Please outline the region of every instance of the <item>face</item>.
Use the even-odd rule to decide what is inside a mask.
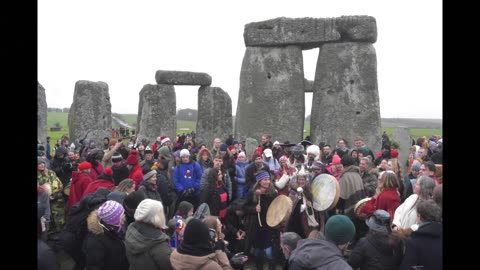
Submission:
[[[218,149],[221,143],[221,140],[219,139],[215,139],[214,142],[214,147]]]
[[[311,153],[310,152],[307,156],[308,159],[310,160],[314,160],[315,156],[316,158],[315,154]]]
[[[218,158],[214,159],[214,166],[215,168],[219,168],[221,167],[223,163],[223,159],[216,159]]]
[[[202,160],[206,161],[207,159],[208,161],[208,154],[204,153],[206,154],[202,154]]]
[[[411,170],[412,176],[416,178],[419,174],[419,171],[411,169],[413,170]]]
[[[45,163],[41,163],[37,165],[37,169],[40,171],[44,171],[45,169]]]
[[[346,147],[345,141],[343,140],[339,140],[337,143],[337,145],[339,148]]]
[[[146,181],[153,184],[156,184],[157,178],[155,174]]]
[[[223,178],[222,172],[219,170],[217,177],[217,182],[222,182]]]
[[[381,167],[379,168],[386,169],[388,165],[387,160],[382,160],[379,166]]]
[[[108,139],[104,139],[103,141],[104,145],[108,145],[109,141]]]
[[[181,162],[184,163],[189,163],[190,161],[190,156],[182,156],[181,158]]]
[[[360,160],[359,165],[360,172],[361,170],[362,172],[367,170],[368,169],[368,165],[367,161],[364,160]]]
[[[306,181],[305,176],[299,176],[297,179],[298,186],[304,188],[306,184]]]
[[[269,178],[265,178],[261,180],[260,181],[260,185],[261,187],[266,189],[267,188],[268,188],[270,184],[270,180]]]
[[[433,174],[428,168],[428,166],[425,166],[423,163],[420,167],[420,173],[419,171],[420,176],[432,176]]]
[[[354,157],[354,159],[358,158],[358,152],[356,151],[352,151],[351,155],[353,159]]]
[[[393,171],[394,170],[393,165],[391,161],[388,161],[387,164],[387,168],[388,170],[392,170]]]
[[[267,137],[266,136],[262,136],[261,141],[262,139],[262,144],[266,144],[268,141]]]
[[[261,157],[257,157],[256,159],[255,157],[255,164],[257,165],[261,165],[262,163],[262,158]]]
[[[331,150],[329,146],[324,146],[323,151],[325,155],[329,155],[331,152]]]
[[[69,151],[68,154],[68,156],[70,160],[74,160],[75,158],[75,153],[73,151]]]
[[[425,149],[419,149],[418,152],[418,156],[420,157],[424,157],[425,151]]]
[[[153,154],[152,153],[149,153],[145,154],[146,161],[147,160],[152,160],[153,158]]]
[[[358,140],[354,141],[354,143],[355,147],[359,148],[359,147],[363,146],[363,141],[361,140]]]
[[[127,193],[131,193],[135,191],[135,187],[136,187],[135,183],[133,183],[132,187],[127,189],[126,191]]]
[[[141,145],[138,146],[138,150],[140,151],[144,151],[145,147],[142,143]]]
[[[246,159],[246,156],[242,156],[244,155],[240,156],[236,159],[240,160],[240,162],[244,163]]]
[[[335,166],[337,171],[339,171],[343,170],[344,166],[343,168],[343,164],[339,163],[341,164],[336,164]]]

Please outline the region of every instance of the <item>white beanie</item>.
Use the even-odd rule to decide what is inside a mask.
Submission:
[[[135,211],[134,217],[135,221],[140,221],[145,223],[150,224],[158,228],[166,229],[166,224],[162,202],[156,200],[148,199],[143,199],[137,207]]]
[[[317,158],[320,154],[320,151],[319,146],[315,145],[311,145],[309,146],[308,146],[306,151],[307,153],[307,155],[311,153],[312,154],[316,156]]]
[[[190,156],[190,152],[186,149],[182,149],[180,152],[180,157],[186,156]]]

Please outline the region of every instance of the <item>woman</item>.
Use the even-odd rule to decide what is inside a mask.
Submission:
[[[211,215],[218,216],[220,220],[224,219],[226,215],[227,210],[228,194],[227,189],[223,182],[223,176],[221,171],[217,168],[212,168],[209,172],[207,177],[207,181],[208,185],[202,190],[200,196],[199,203],[207,203],[210,209]]]
[[[282,155],[279,160],[280,164],[280,169],[275,171],[275,180],[274,184],[276,189],[277,189],[279,195],[282,195],[289,196],[289,186],[290,186],[289,182],[291,178],[297,171],[298,170],[294,167],[289,167],[288,164],[288,158],[286,155]]]
[[[115,189],[115,191],[118,191],[127,193],[127,195],[135,191],[135,181],[131,180],[133,179],[125,178],[127,179],[122,180]]]
[[[255,177],[256,182],[248,193],[247,196],[247,202],[245,208],[247,219],[248,228],[247,233],[246,250],[250,250],[250,246],[252,242],[255,249],[256,263],[257,269],[263,269],[263,252],[265,252],[269,265],[274,267],[275,264],[273,259],[272,246],[272,236],[275,230],[269,226],[266,221],[266,213],[271,203],[277,195],[277,193],[270,179],[269,172],[262,170],[257,173],[256,178]]]
[[[170,256],[172,251],[169,246],[167,236],[162,230],[166,226],[163,206],[160,201],[149,199],[144,199],[138,206],[135,212],[135,222],[129,225],[127,230],[125,239],[126,255],[130,264],[130,270],[140,269],[142,270],[171,269]]]
[[[86,270],[108,269],[129,270],[129,263],[127,259],[125,245],[121,238],[121,230],[125,219],[124,214],[124,209],[120,203],[111,200],[108,200],[97,209],[91,212],[87,219],[88,234],[86,237],[83,250],[86,255]]]
[[[197,154],[196,161],[199,162],[200,165],[202,169],[202,171],[205,171],[205,169],[214,167],[213,166],[213,158],[211,153],[208,149],[204,148],[202,149],[200,149]]]
[[[368,201],[362,209],[360,213],[367,215],[367,216],[373,214],[375,210],[384,210],[388,213],[390,217],[394,217],[395,211],[400,204],[400,197],[398,191],[399,183],[398,179],[396,175],[393,171],[387,171],[383,173],[378,182],[379,193],[375,194],[372,199]]]
[[[303,239],[307,237],[313,229],[319,229],[319,216],[312,206],[313,197],[311,187],[308,180],[308,176],[302,168],[292,180],[290,185],[291,187],[289,196],[292,200],[293,203],[291,216],[287,225],[286,231],[290,231],[295,232],[300,235]]]
[[[173,251],[170,257],[172,268],[176,270],[194,270],[198,269],[207,270],[215,270],[223,269],[228,270],[232,269],[224,249],[223,241],[215,241],[210,235],[208,226],[198,219],[193,218],[184,228],[183,240],[177,249]]]
[[[433,191],[435,186],[435,181],[431,178],[427,176],[420,176],[417,180],[414,186],[414,193],[409,197],[396,209],[392,224],[392,229],[398,231],[402,232],[407,235],[418,228],[417,221],[417,214],[416,207],[418,203],[422,200],[427,200],[432,198]]]
[[[92,181],[90,174],[91,166],[90,162],[83,161],[85,162],[80,163],[78,167],[78,171],[72,172],[72,178],[70,190],[69,197],[67,205],[67,214],[71,207],[81,200],[85,191],[87,187]]]
[[[396,158],[392,158],[387,161],[387,169],[392,171],[396,174],[399,184],[398,193],[399,191],[401,201],[402,203],[405,199],[406,189],[405,185],[404,178],[399,160]]]

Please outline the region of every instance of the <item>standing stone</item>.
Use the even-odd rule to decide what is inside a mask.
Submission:
[[[168,136],[173,142],[176,134],[176,99],[175,90],[173,85],[159,84],[158,85],[146,84],[139,93],[139,100],[137,122],[138,139],[147,138],[151,143],[155,142],[157,137],[164,135]]]
[[[297,46],[288,46],[284,47],[247,47],[243,60],[240,79],[240,87],[235,124],[235,138],[245,137],[258,138],[265,134],[271,134],[274,140],[283,141],[287,140],[297,142],[302,141],[303,133],[305,106],[303,60],[301,48]]]
[[[375,50],[372,44],[366,43],[337,43],[323,45],[320,49],[315,75],[311,119],[311,138],[316,143],[325,142],[334,146],[339,138],[344,138],[351,143],[356,136],[363,137],[367,146],[375,153],[381,149],[381,123],[377,82],[376,57]]]
[[[46,95],[44,87],[38,82],[37,91],[37,104],[38,108],[37,113],[37,139],[38,143],[44,144],[46,143],[47,131],[48,126],[47,125],[47,110]]]
[[[232,121],[232,104],[231,99],[227,92],[218,87],[203,86],[199,88],[198,95],[198,114],[196,128],[196,138],[198,142],[204,142],[208,148],[212,147],[213,140],[216,138],[225,138],[232,133],[233,128]]]
[[[75,145],[80,145],[79,140],[87,138],[95,141],[97,146],[102,144],[104,137],[111,137],[112,120],[111,113],[111,106],[108,85],[104,82],[96,82],[81,80],[76,82],[75,87],[73,101],[69,112],[68,119],[70,141],[75,143]]]
[[[256,139],[252,138],[247,138],[245,144],[245,153],[249,161],[251,161],[252,160],[255,148],[259,146],[259,144]]]
[[[410,133],[410,129],[405,127],[400,127],[396,128],[393,134],[393,140],[397,142],[399,145],[399,149],[397,149],[399,153],[399,157],[398,158],[402,166],[405,166],[406,160],[407,160],[410,153],[411,141]],[[406,167],[402,167],[403,171],[406,172]]]

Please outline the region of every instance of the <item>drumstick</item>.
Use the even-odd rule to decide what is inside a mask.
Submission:
[[[298,187],[297,190],[298,193],[301,194],[303,203],[306,205],[307,211],[308,215],[312,215],[313,214],[312,209],[309,208],[306,204],[305,199],[303,192],[303,188],[302,187]]]
[[[261,190],[259,189],[258,188],[255,192],[258,198],[258,204],[256,205],[260,206]],[[260,213],[261,212],[257,212],[258,221],[261,228],[262,227],[263,227],[261,222]]]

